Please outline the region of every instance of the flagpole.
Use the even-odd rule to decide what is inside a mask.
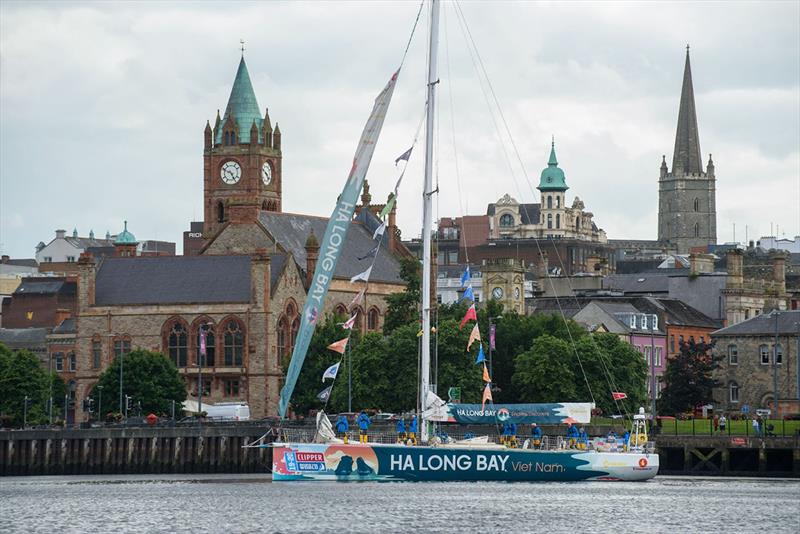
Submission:
[[[352,353],[348,346],[346,349],[347,358],[348,376],[348,412],[352,412]]]
[[[430,325],[431,262],[432,204],[431,196],[433,195],[432,184],[435,105],[435,87],[438,82],[437,69],[438,28],[439,20],[439,0],[432,0],[430,25],[427,92],[426,141],[424,185],[423,192],[423,256],[422,289],[422,322],[421,393],[421,443],[427,443],[429,436],[427,422],[424,418],[424,413],[427,405],[426,400],[430,385]]]

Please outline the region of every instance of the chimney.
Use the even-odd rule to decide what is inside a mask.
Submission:
[[[305,284],[306,288],[310,288],[318,258],[319,248],[319,243],[312,229],[305,243],[306,257],[306,265],[305,272],[306,270]]]
[[[727,283],[728,287],[741,287],[743,283],[743,252],[739,249],[730,249],[727,254],[727,276],[728,274]]]
[[[705,273],[714,273],[714,256],[710,254],[698,253],[691,253],[689,257],[690,263],[690,276],[694,276]]]
[[[55,231],[56,235],[56,239],[64,239],[65,237],[66,231],[62,229],[59,229]]]
[[[783,293],[786,291],[786,286],[785,282],[786,274],[785,264],[788,253],[784,251],[774,252],[771,258],[773,267],[773,280],[775,284],[779,286],[780,292]]]
[[[80,312],[95,304],[95,280],[96,276],[95,265],[95,260],[92,254],[88,252],[84,252],[80,254],[78,262],[78,305],[76,314],[80,315]]]
[[[6,264],[9,262],[10,258],[8,255],[2,255],[2,257],[0,257],[0,263],[5,264]]]
[[[388,230],[388,247],[391,252],[396,252],[398,247],[398,229],[396,223],[396,215],[397,203],[396,199],[388,215],[387,232]],[[387,202],[391,202],[393,194],[390,194]]]

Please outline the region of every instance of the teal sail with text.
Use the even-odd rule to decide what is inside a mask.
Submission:
[[[279,400],[279,416],[284,419],[318,319],[322,313],[325,298],[339,258],[369,166],[399,74],[398,70],[375,100],[372,111],[362,133],[346,183],[333,211],[321,242],[319,256],[311,283],[309,287],[293,352]]]

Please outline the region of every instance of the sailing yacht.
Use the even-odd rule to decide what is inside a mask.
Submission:
[[[431,266],[433,139],[436,98],[439,0],[431,0],[430,18],[423,204],[423,254],[421,299],[422,327],[420,386],[421,398],[420,444],[398,443],[347,443],[337,438],[326,415],[321,411],[317,417],[317,430],[312,441],[293,439],[289,431],[281,431],[278,441],[260,446],[273,448],[273,481],[325,480],[346,481],[386,480],[393,481],[512,481],[647,480],[657,475],[659,459],[647,437],[646,416],[643,409],[633,417],[633,433],[625,446],[609,440],[595,440],[579,448],[562,438],[525,441],[521,446],[491,443],[487,436],[450,440],[431,435],[431,423],[457,421],[465,415],[494,422],[589,423],[592,403],[562,403],[525,405],[525,413],[514,412],[514,406],[454,405],[445,403],[431,389],[430,379],[431,289]],[[378,96],[363,132],[345,187],[337,202],[321,244],[321,256],[327,260],[318,262],[306,301],[301,324],[280,401],[279,414],[284,417],[326,294],[347,229],[352,216],[399,73],[398,69]],[[344,351],[346,339],[328,348]],[[366,281],[369,275],[368,269],[361,278]]]

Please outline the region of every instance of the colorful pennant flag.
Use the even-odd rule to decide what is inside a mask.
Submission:
[[[413,149],[413,146],[410,148],[395,160],[395,163],[396,167],[400,160],[408,162]]]
[[[349,337],[346,337],[327,346],[328,349],[332,350],[341,354],[344,354],[347,343],[348,343]]]
[[[482,343],[481,342],[478,354],[476,360],[475,364],[477,364],[485,362],[486,360],[484,352]]]
[[[485,405],[487,401],[493,401],[492,395],[491,392],[491,384],[487,383],[484,389],[482,397],[482,410],[486,409],[485,408]]]
[[[205,328],[200,328],[200,352],[201,356],[205,357],[207,353],[207,332]]]
[[[471,280],[470,271],[470,267],[466,266],[465,270],[461,277],[461,287],[463,288],[467,282]]]
[[[392,192],[387,203],[384,207],[379,214],[379,219],[384,219],[391,211],[395,203],[396,199],[396,195]]]
[[[318,399],[323,402],[327,402],[331,394],[332,389],[333,385],[331,385],[320,392],[317,396]]]
[[[465,289],[461,299],[464,300],[464,299],[468,299],[474,302],[475,300],[473,289],[471,285]]]
[[[470,306],[460,324],[460,329],[466,324],[468,320],[472,320],[477,321],[477,316],[474,304]]]
[[[489,375],[488,370],[484,362],[483,369],[483,380],[488,383],[492,382],[491,381],[491,377]]]
[[[477,323],[476,323],[473,328],[470,334],[467,346],[467,350],[469,351],[473,342],[476,341],[480,341],[481,337],[479,327]]]
[[[337,375],[339,368],[341,362],[337,362],[337,363],[333,365],[326,369],[322,377],[322,382],[324,383],[326,378],[335,379]]]
[[[384,233],[386,229],[386,225],[387,225],[386,221],[383,221],[381,225],[376,229],[373,235],[373,239],[377,239],[379,236],[383,236]]]
[[[492,350],[496,350],[496,325],[494,324],[490,324],[489,327],[489,341],[490,349]]]
[[[364,271],[360,273],[357,274],[350,279],[350,282],[353,283],[360,280],[363,281],[368,282],[371,273],[372,265]]]
[[[622,400],[627,398],[627,394],[623,392],[612,392],[612,396],[613,400],[617,401],[618,400]]]
[[[376,244],[375,247],[362,256],[361,256],[357,258],[359,261],[376,256],[379,250],[380,246],[380,244]]]
[[[344,330],[345,329],[352,329],[353,327],[358,314],[358,310],[356,310],[354,314],[345,322],[340,324]]]
[[[351,308],[360,305],[363,299],[366,289],[363,289],[357,293],[351,302],[350,305]]]

